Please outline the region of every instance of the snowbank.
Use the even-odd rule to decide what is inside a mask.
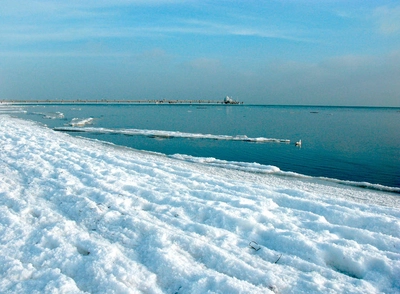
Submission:
[[[316,179],[293,178],[228,169],[200,163],[195,163],[69,136],[26,121],[0,115],[0,288],[3,293],[85,293],[274,293],[341,293],[400,293],[400,201],[395,194],[343,186]]]

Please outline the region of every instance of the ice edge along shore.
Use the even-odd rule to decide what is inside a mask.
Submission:
[[[234,293],[287,293],[298,292],[363,293],[400,292],[400,214],[398,198],[392,194],[343,186],[317,179],[291,178],[233,170],[188,162],[160,155],[137,151],[58,133],[37,124],[0,115],[0,195],[0,262],[0,286],[7,293],[56,292],[183,293],[225,292]]]

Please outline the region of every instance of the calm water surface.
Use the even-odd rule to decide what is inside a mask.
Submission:
[[[85,127],[120,129],[137,129],[175,131],[197,134],[230,135],[243,135],[254,138],[261,137],[292,140],[290,144],[282,143],[258,143],[242,141],[230,141],[188,138],[166,138],[142,136],[129,136],[121,134],[75,133],[71,134],[104,140],[138,149],[171,154],[179,153],[202,157],[212,157],[232,161],[256,162],[261,164],[278,166],[281,170],[290,171],[312,176],[318,176],[384,185],[394,187],[400,187],[400,108],[307,107],[285,106],[238,106],[148,105],[53,105],[24,107],[27,111],[23,117],[43,122],[50,127],[58,127],[68,125],[74,118],[83,119],[93,117],[92,124]],[[302,140],[302,148],[294,147],[294,141]]]

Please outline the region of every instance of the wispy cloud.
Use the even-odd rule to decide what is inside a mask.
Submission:
[[[382,33],[386,35],[396,34],[400,33],[400,4],[399,6],[393,7],[384,6],[376,8],[374,11],[373,15],[380,31]]]
[[[104,8],[114,8],[130,6],[155,6],[188,3],[193,1],[175,0],[88,0],[84,1],[78,0],[71,0],[67,1],[59,0],[21,0],[17,1],[2,1],[0,14],[20,14],[24,12],[30,14],[55,12],[60,11],[69,12],[67,11],[90,10]]]
[[[172,34],[249,36],[264,38],[273,38],[297,41],[311,41],[305,31],[294,28],[279,28],[276,24],[270,25],[264,23],[262,18],[258,18],[242,16],[234,20],[223,15],[215,18],[214,15],[209,16],[181,18],[174,14],[156,12],[145,17],[135,12],[138,6],[150,6],[171,4],[185,6],[189,1],[167,0],[160,0],[146,1],[142,0],[90,1],[32,1],[7,2],[0,11],[0,38],[9,42],[71,41],[95,38],[117,38],[154,37],[160,34],[167,36]]]
[[[266,93],[271,97],[294,99],[302,95],[306,102],[307,96],[313,96],[316,104],[322,96],[334,99],[336,94],[346,98],[380,96],[384,89],[390,89],[392,100],[398,99],[399,58],[392,58],[388,61],[373,58],[398,49],[400,28],[400,6],[378,6],[373,0],[359,5],[351,1],[337,0],[318,1],[314,0],[259,1],[145,0],[33,0],[5,1],[0,0],[0,58],[4,56],[0,70],[5,74],[14,71],[16,77],[26,75],[26,81],[35,80],[37,75],[27,74],[40,70],[36,65],[39,60],[49,66],[44,79],[37,81],[37,88],[43,89],[41,84],[52,77],[48,72],[59,71],[60,80],[75,77],[75,70],[86,72],[93,71],[93,83],[104,84],[111,64],[115,71],[114,76],[125,76],[127,89],[131,88],[132,76],[141,77],[151,90],[162,84],[175,94],[183,87],[198,90],[218,88],[224,91],[235,88],[244,96],[252,90],[255,97],[262,97]],[[104,79],[96,80],[99,67],[105,72]],[[63,77],[63,68],[70,68],[71,74]],[[159,79],[155,83],[152,73],[159,73]],[[276,61],[282,61],[279,66],[269,66]],[[175,87],[168,83],[172,78],[176,82]],[[115,79],[115,88],[120,85],[119,79]],[[53,66],[56,60],[59,67]],[[16,91],[21,87],[15,86]]]
[[[182,21],[184,22],[171,23],[167,25],[141,25],[131,24],[119,25],[118,27],[102,24],[98,22],[87,22],[83,27],[78,24],[71,24],[68,26],[61,23],[50,25],[45,23],[39,24],[28,24],[4,25],[0,32],[1,38],[13,41],[66,41],[79,40],[87,38],[115,38],[152,37],[156,34],[163,34],[166,36],[172,34],[200,35],[241,36],[250,36],[264,38],[273,38],[297,41],[310,41],[310,38],[300,36],[306,33],[293,30],[291,31],[265,27],[259,28],[243,25],[227,25],[221,22],[201,22],[189,20]]]
[[[167,30],[171,32],[193,34],[215,35],[228,36],[248,36],[264,38],[272,38],[307,42],[311,41],[311,38],[307,37],[307,33],[301,30],[295,28],[289,29],[281,29],[274,25],[270,25],[262,23],[254,23],[250,24],[237,21],[232,24],[232,21],[227,22],[223,20],[216,21],[212,20],[184,19],[180,19],[178,22],[179,26],[166,28],[163,30]]]

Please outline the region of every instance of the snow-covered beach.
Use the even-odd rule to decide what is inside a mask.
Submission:
[[[400,293],[400,198],[397,194],[353,187],[311,178],[280,176],[276,167],[264,166],[262,172],[253,172],[208,165],[209,160],[190,162],[179,156],[169,157],[70,136],[33,123],[3,115],[0,119],[0,290],[6,293],[275,293]]]

